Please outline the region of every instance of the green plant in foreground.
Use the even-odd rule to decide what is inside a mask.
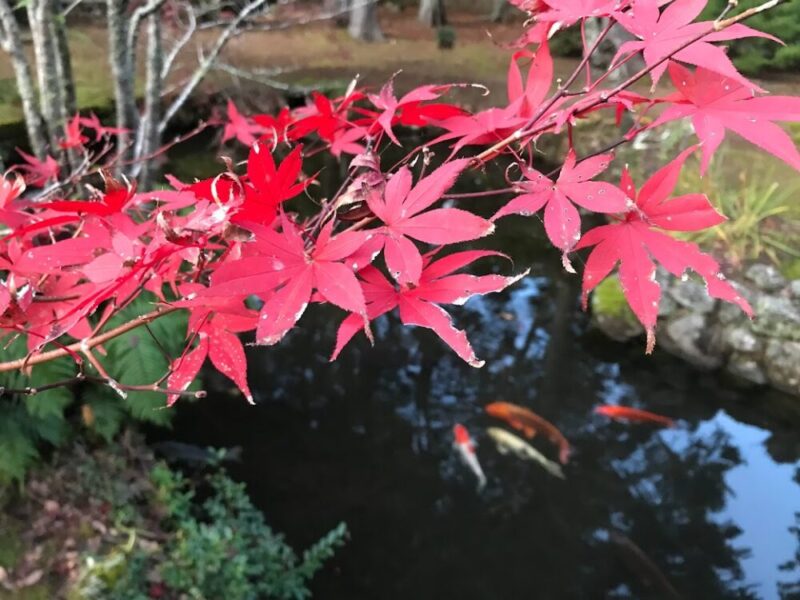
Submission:
[[[69,387],[60,387],[29,395],[0,394],[0,484],[22,479],[27,471],[38,459],[42,446],[61,447],[82,430],[107,441],[113,438],[126,422],[138,421],[167,426],[172,412],[162,410],[165,403],[164,395],[153,392],[129,392],[124,399],[107,386],[86,383]],[[111,340],[104,345],[109,374],[119,382],[130,385],[151,383],[168,368],[168,357],[179,357],[186,325],[186,316],[175,312],[149,325]],[[33,367],[29,379],[18,371],[0,373],[0,385],[5,389],[18,389],[42,386],[74,377],[78,371],[73,360],[66,357]],[[138,298],[109,322],[108,327],[114,327],[152,309],[155,296],[147,295]],[[3,339],[0,345],[0,362],[24,357],[27,352],[26,339],[20,337]],[[87,373],[94,374],[87,365]]]
[[[252,504],[242,484],[234,482],[219,468],[207,476],[200,490],[196,491],[189,480],[160,463],[151,472],[157,503],[167,512],[163,528],[170,533],[168,541],[150,552],[129,540],[101,558],[91,558],[82,574],[76,598],[94,599],[135,600],[147,598],[156,589],[166,598],[189,598],[200,600],[302,599],[311,595],[306,584],[344,542],[348,531],[341,523],[299,557],[283,538],[268,527],[262,514]]]
[[[800,193],[800,186],[778,183],[774,171],[761,172],[757,177],[749,176],[745,171],[740,172],[732,185],[730,176],[723,176],[721,168],[712,168],[710,175],[699,183],[700,188],[708,195],[720,212],[728,217],[727,221],[715,227],[691,236],[694,241],[706,246],[723,246],[733,262],[738,263],[766,258],[779,265],[788,260],[800,257],[800,251],[795,241],[800,234],[800,210],[797,206],[797,198]]]

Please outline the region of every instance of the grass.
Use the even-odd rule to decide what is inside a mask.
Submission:
[[[701,191],[707,194],[717,209],[729,219],[714,228],[692,234],[690,238],[708,248],[718,248],[735,265],[753,261],[767,259],[780,267],[800,257],[800,250],[796,242],[800,237],[800,185],[796,177],[784,178],[782,170],[771,161],[748,162],[746,168],[739,168],[722,152],[715,160],[708,175],[702,179],[691,174],[697,170],[690,168],[685,171],[681,187],[685,191]],[[742,161],[742,157],[737,157],[737,163]]]

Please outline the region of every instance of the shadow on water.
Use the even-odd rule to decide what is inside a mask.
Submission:
[[[341,314],[320,308],[311,311],[280,346],[249,351],[250,380],[259,406],[248,406],[222,377],[208,375],[209,398],[178,409],[173,432],[153,434],[202,445],[243,447],[243,461],[230,467],[233,475],[244,482],[269,521],[298,545],[310,542],[343,519],[353,538],[312,586],[319,598],[460,598],[464,599],[569,598],[780,598],[798,598],[800,576],[791,563],[798,551],[795,510],[800,510],[800,431],[797,420],[771,416],[763,408],[787,400],[767,391],[741,390],[718,375],[701,373],[660,351],[646,358],[642,345],[617,345],[592,332],[579,306],[579,280],[562,273],[558,256],[546,249],[533,222],[519,219],[503,226],[495,243],[515,257],[517,270],[531,265],[531,275],[508,291],[470,302],[454,312],[458,325],[466,328],[485,367],[476,371],[463,363],[427,330],[403,328],[394,317],[376,321],[374,349],[360,335],[334,364],[327,361]],[[484,428],[495,424],[482,412],[485,403],[500,399],[526,405],[556,424],[575,448],[563,481],[551,477],[536,465],[496,452]],[[609,422],[591,413],[596,404],[609,402],[643,407],[677,418],[678,428],[665,430]],[[479,442],[478,454],[490,482],[482,492],[451,448],[453,423],[463,422]],[[532,443],[553,459],[554,449],[538,437]],[[482,268],[508,269],[507,265],[487,262]]]

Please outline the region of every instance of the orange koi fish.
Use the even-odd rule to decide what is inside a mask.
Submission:
[[[503,420],[512,427],[520,431],[528,438],[532,438],[538,433],[542,434],[559,449],[559,460],[563,465],[568,462],[570,451],[569,443],[562,433],[551,423],[528,409],[508,402],[494,402],[487,405],[484,410],[491,416]]]
[[[472,471],[478,479],[478,490],[482,489],[486,484],[486,478],[477,457],[475,450],[475,445],[466,428],[462,424],[457,424],[453,426],[454,440],[454,446],[458,452],[462,460]]]
[[[644,410],[628,407],[616,405],[602,405],[595,408],[594,412],[616,420],[624,420],[632,422],[646,422],[658,424],[665,427],[673,427],[675,423],[673,419]]]

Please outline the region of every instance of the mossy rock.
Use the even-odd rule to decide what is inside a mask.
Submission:
[[[780,271],[783,276],[787,279],[791,281],[800,279],[800,258],[796,258],[785,262],[780,266]]]
[[[595,289],[592,295],[591,303],[593,323],[607,335],[616,341],[626,341],[639,336],[644,332],[643,328],[627,303],[621,285],[617,276],[610,276],[600,283]]]

